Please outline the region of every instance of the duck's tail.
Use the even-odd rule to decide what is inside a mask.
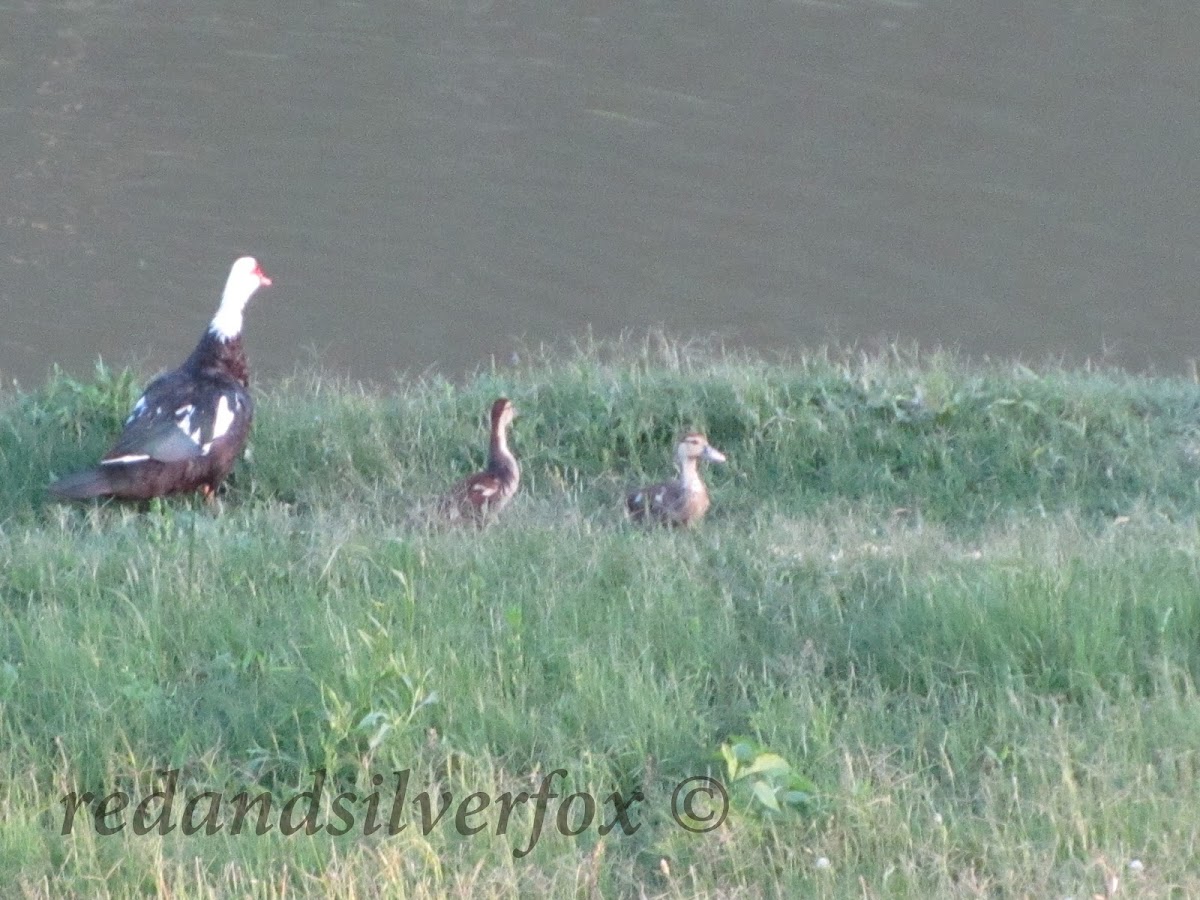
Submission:
[[[50,493],[60,500],[81,500],[110,495],[114,492],[114,487],[107,471],[97,468],[64,477],[49,486]]]

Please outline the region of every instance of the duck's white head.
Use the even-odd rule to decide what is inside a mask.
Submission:
[[[726,456],[709,444],[706,436],[700,433],[694,432],[687,435],[681,440],[676,449],[676,460],[681,465],[690,460],[704,460],[715,463],[722,463],[726,461]]]
[[[253,294],[261,287],[270,286],[273,282],[263,271],[255,257],[245,256],[236,260],[231,269],[223,291],[220,305],[210,325],[210,329],[220,340],[230,340],[239,336],[242,330],[244,309]]]

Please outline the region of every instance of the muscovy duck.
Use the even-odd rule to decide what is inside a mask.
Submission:
[[[69,500],[108,497],[130,500],[144,500],[174,493],[200,490],[208,500],[232,469],[249,436],[254,407],[248,389],[248,370],[242,342],[243,312],[254,292],[273,283],[255,259],[247,256],[235,261],[228,276],[218,310],[193,352],[180,367],[153,378],[131,412],[116,443],[95,468],[65,477],[49,487],[56,497]]]

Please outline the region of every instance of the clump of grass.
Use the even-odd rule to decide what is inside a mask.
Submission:
[[[948,356],[835,359],[824,354],[780,364],[650,341],[538,356],[520,368],[482,373],[459,387],[434,378],[378,393],[323,379],[286,381],[262,391],[251,451],[214,512],[188,497],[137,508],[45,505],[42,489],[51,476],[93,461],[116,432],[142,378],[102,370],[86,385],[57,374],[39,391],[0,399],[0,817],[0,876],[26,894],[363,895],[384,881],[413,896],[638,895],[962,896],[1103,894],[1114,872],[1141,896],[1200,893],[1192,867],[1200,727],[1195,385],[1108,373],[971,367]],[[462,834],[446,820],[425,832],[411,803],[404,832],[388,835],[348,834],[98,834],[89,822],[62,836],[63,796],[73,791],[146,797],[175,769],[180,794],[273,790],[280,803],[326,773],[321,822],[330,822],[333,787],[368,797],[375,777],[408,771],[414,795],[527,792],[558,768],[560,793],[641,795],[633,834],[591,827],[570,838],[550,826],[527,856],[533,810],[517,807],[508,833]],[[525,484],[502,526],[482,531],[428,529],[408,512],[483,460],[486,406],[503,393],[521,409],[514,436]],[[732,462],[708,475],[715,507],[697,530],[635,530],[619,514],[623,486],[664,472],[678,431],[702,427]],[[683,830],[669,815],[675,787],[692,776],[729,777],[723,744],[771,763],[733,792],[726,824],[706,835]]]

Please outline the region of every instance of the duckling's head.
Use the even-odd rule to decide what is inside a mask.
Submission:
[[[701,433],[690,433],[682,438],[676,449],[676,460],[681,465],[690,460],[703,460],[715,463],[722,463],[726,461],[725,455],[710,445],[705,435]]]
[[[509,399],[501,397],[492,404],[491,415],[492,430],[499,432],[506,430],[511,424],[516,415],[516,408]]]

